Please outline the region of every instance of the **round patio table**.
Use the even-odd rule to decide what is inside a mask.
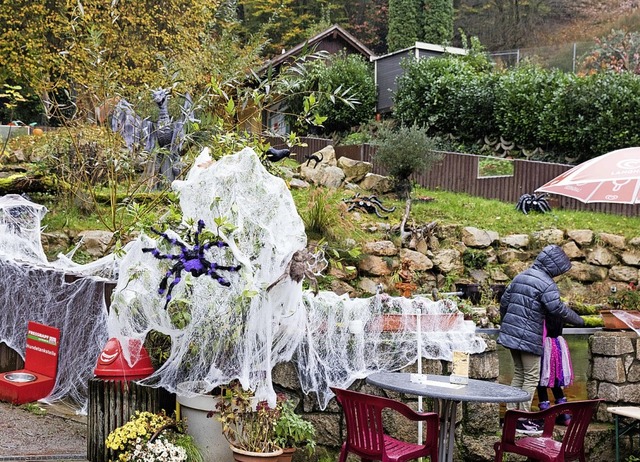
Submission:
[[[523,402],[528,400],[532,397],[524,390],[490,381],[471,379],[465,385],[449,383],[449,376],[390,372],[382,372],[369,375],[365,381],[370,384],[392,391],[432,398],[434,402],[434,411],[440,415],[439,446],[439,461],[444,462],[453,461],[455,429],[457,406],[458,402],[477,402],[496,403]]]

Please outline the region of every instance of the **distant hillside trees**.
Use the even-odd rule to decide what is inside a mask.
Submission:
[[[418,18],[420,17],[419,5],[416,0],[389,0],[389,12],[387,44],[389,52],[413,46],[420,37],[420,23]]]
[[[598,72],[606,69],[617,72],[631,72],[635,74],[640,74],[640,33],[621,30],[612,30],[606,37],[597,39],[594,47],[583,59],[580,67],[582,72]]]
[[[108,97],[144,89],[170,85],[175,80],[180,80],[181,89],[187,88],[194,94],[204,90],[213,76],[224,78],[257,65],[255,47],[239,42],[234,32],[236,18],[223,8],[218,0],[203,0],[198,2],[164,1],[161,7],[150,8],[148,3],[138,0],[105,3],[97,0],[84,0],[80,2],[53,2],[46,0],[15,0],[0,7],[0,83],[21,84],[25,94],[38,96],[44,102],[43,109],[65,111],[64,117],[84,117]]]
[[[429,43],[442,45],[446,44],[450,44],[453,35],[454,11],[452,0],[424,0],[422,20],[423,24],[422,29],[422,41]]]

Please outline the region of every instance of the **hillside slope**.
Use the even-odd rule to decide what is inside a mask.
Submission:
[[[605,35],[612,29],[624,28],[630,30],[640,30],[640,2],[636,0],[583,0],[575,2],[571,1],[565,2],[569,15],[564,18],[550,18],[546,37],[548,41],[538,42],[537,45],[556,44],[571,42],[591,41],[595,38]]]
[[[468,36],[477,36],[489,51],[504,51],[519,48],[531,48],[569,44],[573,42],[591,42],[597,37],[602,37],[613,29],[640,30],[640,0],[540,0],[536,2],[516,2],[505,0],[459,0],[455,2],[457,15],[454,27],[456,31],[462,30]]]

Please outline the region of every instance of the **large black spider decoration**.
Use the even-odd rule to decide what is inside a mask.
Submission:
[[[351,211],[355,208],[359,208],[368,213],[375,213],[380,218],[387,219],[388,217],[380,214],[380,210],[389,214],[395,210],[395,206],[389,209],[385,208],[380,201],[375,195],[367,196],[360,196],[360,193],[356,193],[352,199],[343,199],[343,202],[349,204],[347,211]]]
[[[552,210],[546,198],[547,196],[546,192],[541,194],[525,194],[520,197],[516,205],[516,210],[518,210],[525,214],[527,214],[531,211],[542,213],[550,212]]]
[[[199,242],[200,236],[205,226],[204,220],[199,220],[193,239],[193,246],[190,248],[179,239],[170,237],[164,232],[151,228],[154,233],[160,236],[172,245],[180,248],[180,254],[163,254],[156,248],[143,248],[142,252],[151,252],[155,258],[163,260],[171,260],[175,262],[162,279],[160,283],[158,292],[161,296],[166,293],[164,310],[166,310],[170,301],[173,288],[180,282],[183,271],[190,272],[192,276],[197,277],[204,275],[210,276],[223,286],[229,287],[231,283],[218,273],[221,271],[237,272],[242,265],[234,265],[224,266],[208,260],[204,252],[213,247],[222,248],[229,245],[222,241],[212,241],[206,240],[202,243]],[[191,240],[190,231],[187,235],[187,240]],[[173,279],[169,285],[169,278]]]

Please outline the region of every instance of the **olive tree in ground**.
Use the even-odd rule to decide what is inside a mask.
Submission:
[[[400,230],[403,240],[406,235],[405,226],[411,210],[411,194],[412,188],[411,175],[429,171],[435,164],[443,159],[443,154],[436,150],[436,140],[428,136],[427,129],[415,125],[409,126],[401,126],[395,129],[387,127],[381,128],[374,143],[377,148],[374,160],[386,169],[388,173],[394,180],[396,184],[396,190],[399,196],[405,198],[406,206]]]

